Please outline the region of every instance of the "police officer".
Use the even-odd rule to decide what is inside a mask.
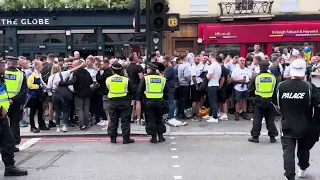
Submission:
[[[6,90],[6,86],[3,79],[2,75],[4,75],[5,67],[5,61],[4,60],[0,61],[0,76],[1,74],[0,81],[0,143],[1,153],[2,159],[5,165],[5,171],[4,176],[23,176],[28,174],[26,170],[22,170],[14,166],[15,161],[14,160],[14,139],[10,130],[9,124],[8,122],[7,113],[9,109],[10,104],[9,100],[8,93]]]
[[[21,140],[20,133],[20,128],[19,124],[23,114],[23,105],[24,105],[27,93],[27,82],[24,73],[17,68],[17,64],[18,58],[12,57],[6,57],[7,62],[8,66],[7,70],[5,71],[4,78],[8,94],[10,105],[10,107],[8,111],[8,116],[10,120],[10,125],[11,131],[15,140],[15,145],[16,145],[20,144]],[[14,151],[17,152],[20,150],[18,148],[14,147]]]
[[[250,81],[249,86],[249,95],[253,97],[254,104],[255,104],[253,116],[253,126],[251,132],[252,137],[247,140],[250,142],[259,143],[259,138],[261,130],[263,117],[265,117],[266,123],[267,128],[269,132],[268,134],[270,138],[270,143],[275,143],[276,141],[275,137],[278,135],[278,131],[275,125],[275,111],[274,107],[272,103],[275,88],[276,84],[276,78],[272,74],[268,72],[269,62],[265,60],[259,61],[260,72],[257,76]]]
[[[308,82],[304,81],[306,69],[306,63],[304,59],[299,59],[292,62],[290,66],[290,71],[291,79],[281,82],[276,89],[278,104],[282,116],[281,125],[281,141],[283,152],[285,176],[286,176],[288,180],[294,180],[296,175],[295,170],[295,153],[296,151],[299,162],[299,166],[298,177],[302,178],[306,177],[306,170],[309,166],[310,150],[319,139],[319,127],[320,123],[319,116],[319,112],[320,96],[315,85]],[[313,108],[314,109],[314,113],[318,115],[313,115]],[[295,150],[297,146],[297,151]]]
[[[117,135],[118,135],[117,131],[119,122],[119,118],[121,118],[121,126],[123,138],[123,144],[134,143],[134,139],[130,139],[130,128],[131,112],[132,112],[130,96],[129,94],[132,94],[133,90],[132,82],[127,78],[121,75],[122,66],[118,63],[113,63],[111,68],[114,74],[106,79],[106,85],[109,91],[108,93],[109,103],[109,113],[111,121],[108,126],[108,133],[111,139],[111,143],[116,143]]]
[[[138,94],[141,102],[141,97],[145,96],[145,112],[146,130],[147,134],[153,136],[150,140],[151,143],[164,142],[165,140],[163,135],[166,131],[166,127],[163,121],[162,104],[162,99],[164,95],[164,90],[166,93],[166,79],[156,73],[158,67],[154,64],[149,62],[145,65],[147,65],[147,74],[140,82],[138,89]],[[157,134],[158,136],[159,139],[157,139]]]

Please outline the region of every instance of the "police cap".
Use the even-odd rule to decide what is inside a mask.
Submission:
[[[146,62],[148,63],[146,64],[148,69],[154,69],[154,70],[158,69],[158,66],[150,62]]]
[[[119,63],[113,63],[111,67],[113,70],[121,70],[122,68],[121,64]]]
[[[17,57],[10,56],[6,56],[4,60],[8,61],[15,62],[19,60]]]
[[[269,67],[270,64],[269,61],[265,60],[261,60],[260,62],[259,60],[259,66],[264,67]]]

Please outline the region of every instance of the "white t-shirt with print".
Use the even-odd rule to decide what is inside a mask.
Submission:
[[[203,81],[202,78],[199,77],[201,73],[203,66],[202,64],[202,67],[200,62],[198,65],[193,64],[190,71],[191,75],[191,78],[194,76],[196,77],[197,84],[201,83]],[[194,85],[194,81],[193,83],[192,79],[190,84],[193,85]]]
[[[49,76],[47,86],[48,89],[52,89],[52,90],[56,89],[57,86],[56,85],[57,82],[64,81],[68,78],[66,77],[69,77],[71,72],[69,71],[62,71],[61,73],[63,80],[61,80],[60,75],[60,73],[56,73]],[[52,91],[48,91],[48,95],[51,96],[52,96]]]
[[[210,79],[208,83],[208,87],[220,86],[219,85],[219,81],[221,77],[222,71],[221,65],[219,63],[215,62],[213,62],[208,69],[208,74],[212,74],[212,78]]]
[[[242,69],[239,67],[238,67],[232,72],[231,77],[231,78],[235,78],[237,79],[241,78],[246,77],[246,83],[248,83],[250,79],[250,78],[252,75],[252,71],[250,69],[246,68]],[[247,91],[249,86],[245,85],[242,87],[241,88],[241,84],[236,84],[234,88],[235,90],[240,91]]]

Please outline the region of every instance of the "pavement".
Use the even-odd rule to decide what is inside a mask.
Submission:
[[[167,131],[166,135],[250,135],[250,131],[252,127],[252,122],[247,120],[240,119],[240,121],[234,121],[234,115],[229,114],[229,121],[220,121],[217,123],[209,123],[204,120],[199,122],[195,122],[191,120],[182,120],[182,122],[188,122],[188,126],[174,127],[167,125]],[[55,128],[53,128],[49,131],[43,131],[40,133],[35,134],[30,132],[30,127],[21,128],[21,136],[26,138],[31,137],[53,137],[60,136],[58,137],[73,136],[104,136],[108,133],[100,130],[103,128],[100,126],[93,126],[88,129],[83,131],[75,131],[73,127],[69,127],[67,133],[57,133]],[[136,135],[146,135],[145,127],[131,123],[131,134]],[[267,135],[265,124],[263,126],[261,134],[263,135]],[[279,122],[280,121],[276,121],[277,127],[279,127]],[[119,127],[119,134],[121,134],[121,131]],[[277,120],[280,118],[277,116]],[[27,120],[27,116],[25,119]]]
[[[280,143],[270,144],[267,137],[262,137],[259,144],[248,143],[246,136],[234,136],[225,135],[221,136],[166,136],[167,142],[155,144],[148,143],[148,137],[132,137],[137,141],[133,144],[123,145],[120,138],[118,144],[110,144],[108,137],[86,137],[42,138],[32,146],[15,154],[16,156],[16,165],[22,168],[28,169],[29,175],[25,177],[11,177],[5,178],[0,175],[0,179],[17,180],[21,179],[26,180],[85,180],[89,179],[100,180],[125,180],[129,179],[136,180],[237,180],[285,180],[283,167],[282,152]],[[320,180],[320,145],[317,143],[311,152],[310,165],[307,180]],[[0,173],[4,170],[3,164],[0,164]],[[24,144],[31,140],[29,139],[23,139]]]

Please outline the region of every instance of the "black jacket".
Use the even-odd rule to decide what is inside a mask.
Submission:
[[[143,101],[141,100],[146,99],[144,92],[145,92],[146,88],[145,78],[142,78],[140,81],[140,83],[137,91],[137,95],[139,96],[138,100]],[[167,99],[167,95],[169,91],[169,89],[167,85],[167,83],[166,83],[163,91],[164,95],[163,93],[163,99]],[[153,73],[148,74],[151,75],[158,75],[154,73]]]
[[[59,86],[66,86],[73,85],[74,89],[74,93],[76,97],[83,98],[90,98],[92,95],[92,90],[90,87],[93,83],[93,81],[91,77],[89,72],[83,68],[81,68],[74,72],[72,78],[69,80],[65,81],[61,81],[59,82]]]
[[[99,70],[96,76],[96,78],[97,82],[101,85],[100,86],[97,90],[98,95],[106,95],[108,94],[108,90],[106,86],[106,79],[111,76],[113,75],[113,74],[110,68],[109,68],[105,70],[104,69],[103,75],[102,73],[101,75]]]
[[[21,71],[23,74],[23,79],[20,91],[16,96],[11,99],[13,102],[14,103],[20,104],[24,104],[26,99],[28,89],[27,84],[27,82],[25,74]],[[7,71],[18,71],[20,70],[14,67],[8,67]]]

